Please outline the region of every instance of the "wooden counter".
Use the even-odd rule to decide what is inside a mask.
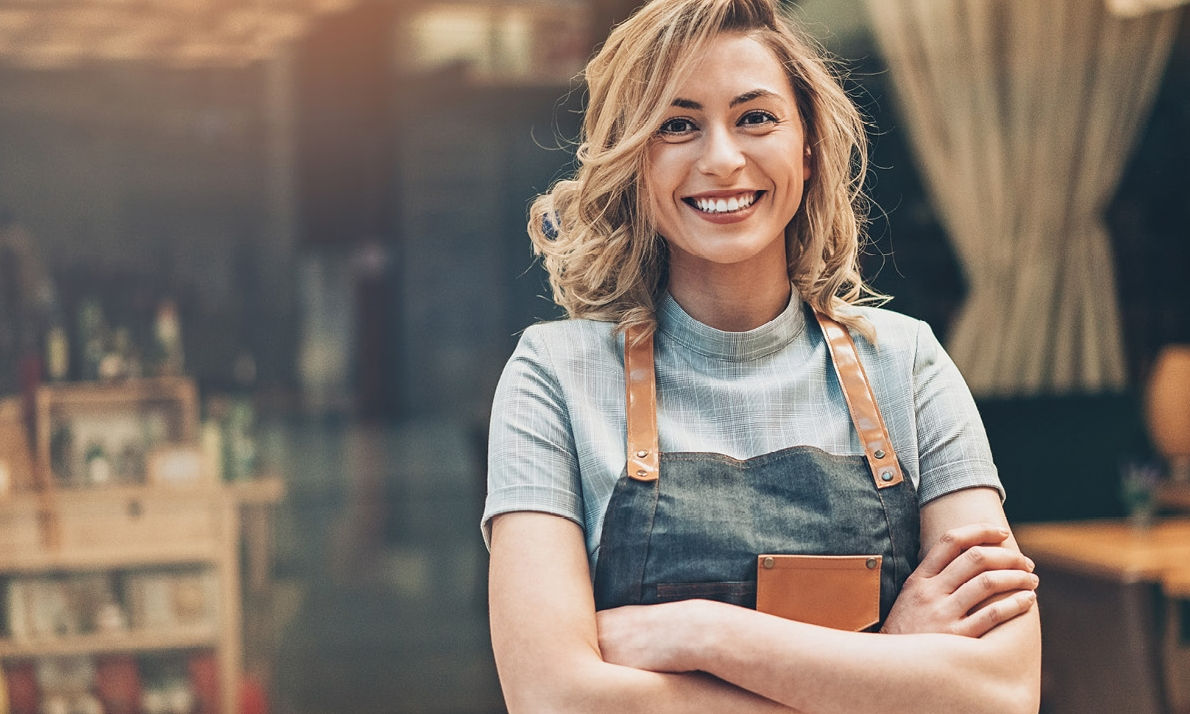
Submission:
[[[1190,711],[1190,650],[1179,644],[1180,616],[1177,599],[1190,599],[1190,517],[1160,518],[1147,528],[1138,528],[1123,520],[1041,523],[1020,525],[1013,529],[1023,552],[1036,562],[1041,584],[1037,593],[1042,610],[1043,668],[1046,672],[1046,710],[1058,714],[1166,714]]]
[[[1039,564],[1049,564],[1088,574],[1108,577],[1124,582],[1180,582],[1190,564],[1190,518],[1159,519],[1149,528],[1137,528],[1122,520],[1107,520],[1028,524],[1015,527],[1014,533],[1023,551]]]

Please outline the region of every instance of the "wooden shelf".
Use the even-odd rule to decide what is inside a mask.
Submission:
[[[41,571],[96,571],[137,569],[146,567],[212,563],[219,559],[221,552],[216,545],[205,544],[183,547],[174,546],[162,547],[146,545],[116,549],[105,547],[90,549],[75,547],[67,551],[51,551],[0,554],[0,573],[31,573]]]
[[[218,646],[220,634],[217,628],[207,626],[166,632],[133,631],[118,633],[99,633],[35,639],[26,641],[0,640],[0,658],[24,658],[102,653],[117,653],[214,648]]]
[[[116,485],[109,486],[59,487],[54,490],[52,497],[55,502],[64,505],[91,500],[95,498],[128,500],[140,498],[190,500],[201,496],[230,498],[241,505],[273,505],[282,499],[285,493],[284,481],[279,474],[266,473],[248,480],[231,482],[224,484],[207,483],[185,486]],[[46,496],[36,491],[21,491],[0,497],[0,510],[29,510],[44,502]]]
[[[285,486],[282,477],[275,473],[263,473],[256,477],[248,480],[228,482],[225,486],[226,492],[242,506],[273,506],[285,496]]]
[[[227,485],[205,472],[188,484],[170,484],[146,464],[144,485],[66,486],[68,480],[51,474],[51,438],[55,425],[79,422],[97,438],[149,410],[166,422],[166,433],[145,446],[147,459],[158,449],[194,448],[198,441],[197,391],[193,381],[179,377],[98,384],[82,383],[43,386],[37,392],[37,461],[32,481],[41,490],[9,492],[0,497],[0,575],[14,583],[22,579],[69,580],[77,573],[122,573],[129,577],[153,577],[154,571],[196,567],[212,578],[214,610],[202,622],[160,629],[0,639],[0,659],[38,659],[47,656],[211,650],[217,661],[221,713],[237,712],[242,653],[240,557],[241,553],[240,511],[261,510],[280,499],[284,490],[281,478]],[[0,608],[11,607],[5,592],[0,588]]]

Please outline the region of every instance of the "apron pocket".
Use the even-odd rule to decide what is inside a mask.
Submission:
[[[656,586],[656,602],[667,602],[691,599],[709,599],[749,607],[754,605],[756,593],[756,583],[749,581],[719,581],[715,582],[659,583]]]
[[[756,610],[794,620],[843,630],[858,631],[868,629],[879,622],[882,555],[831,556],[763,554],[758,556]]]

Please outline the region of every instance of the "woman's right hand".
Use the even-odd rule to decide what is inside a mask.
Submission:
[[[1035,602],[1038,579],[1033,573],[1034,564],[1009,541],[1010,533],[1006,527],[990,524],[972,524],[947,531],[929,551],[904,584],[880,632],[892,634],[943,633],[977,637],[1029,610]]]

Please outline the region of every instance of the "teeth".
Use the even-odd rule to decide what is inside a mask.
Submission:
[[[756,196],[754,192],[733,197],[729,199],[721,199],[701,198],[695,199],[696,206],[701,211],[708,213],[722,213],[733,212],[747,208],[754,203]]]

